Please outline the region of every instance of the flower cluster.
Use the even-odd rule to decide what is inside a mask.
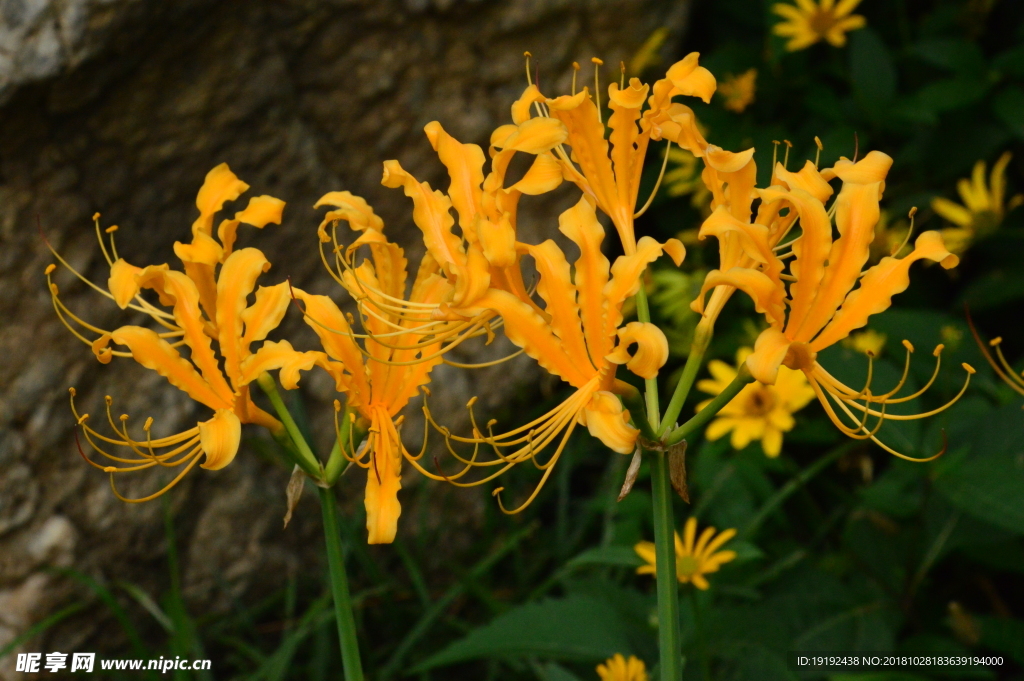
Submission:
[[[717,82],[694,53],[674,64],[652,86],[624,76],[607,87],[603,103],[596,58],[594,90],[574,84],[569,94],[545,94],[531,81],[511,107],[511,122],[494,129],[488,149],[457,141],[436,121],[425,126],[426,137],[451,179],[446,191],[433,189],[392,160],[384,163],[382,183],[407,195],[426,251],[412,277],[403,249],[387,239],[383,221],[364,200],[346,191],[331,191],[315,205],[329,208],[316,232],[324,265],[350,301],[359,321],[332,297],[309,293],[286,282],[256,289],[256,280],[271,267],[267,257],[255,248],[235,248],[238,226],[280,224],[284,203],[267,195],[252,198],[246,208],[214,226],[214,215],[249,188],[223,164],[210,171],[200,191],[191,242],[174,244],[182,270],[164,264],[136,267],[118,256],[111,232],[109,248],[97,221],[97,234],[111,270],[106,287],[89,284],[120,307],[149,316],[149,325],[102,330],[71,312],[50,280],[55,311],[102,363],[129,356],[214,412],[212,417],[177,435],[155,437],[151,418],[134,436],[125,415],[115,420],[110,397],[105,411],[113,436],[94,430],[88,415],[73,410],[85,437],[108,464],[91,463],[112,475],[155,467],[182,467],[176,478],[146,500],[166,491],[198,463],[213,471],[228,465],[238,452],[242,424],[261,425],[294,451],[302,470],[324,487],[334,484],[345,462],[366,470],[365,503],[369,543],[389,543],[396,536],[403,465],[455,485],[482,485],[527,460],[543,472],[535,489],[518,509],[536,497],[578,425],[620,455],[672,444],[656,411],[656,379],[670,355],[665,333],[650,321],[641,284],[646,270],[664,254],[678,267],[686,256],[682,242],[636,235],[635,223],[655,194],[640,206],[640,178],[651,143],[664,142],[666,164],[674,146],[702,167],[699,183],[711,207],[698,235],[719,240],[720,267],[708,273],[694,308],[709,330],[735,290],[747,292],[768,325],[736,370],[712,361],[713,379],[697,385],[707,393],[735,394],[733,403],[703,402],[701,412],[722,411],[707,433],[712,439],[730,432],[736,446],[760,439],[768,456],[779,455],[783,433],[793,427],[792,414],[816,396],[838,428],[850,436],[874,439],[882,420],[926,417],[888,413],[888,407],[914,398],[874,390],[870,376],[860,391],[843,385],[817,362],[817,353],[849,336],[909,285],[909,265],[924,258],[950,268],[958,262],[937,232],[924,232],[905,258],[886,257],[865,272],[890,157],[877,152],[824,169],[809,161],[797,173],[776,162],[768,187],[757,188],[753,149],[733,153],[707,142],[693,110],[676,97],[711,101]],[[416,455],[406,449],[401,432],[404,408],[427,387],[432,369],[442,363],[472,368],[446,359],[448,351],[474,338],[490,342],[499,333],[568,387],[566,400],[531,422],[496,433],[496,422],[478,423],[470,401],[471,432],[458,435],[439,423],[424,401],[427,428],[441,432],[456,467],[421,464],[428,443]],[[326,370],[336,386],[336,446],[326,465],[296,446],[289,418],[279,409],[280,421],[255,404],[249,386],[257,381],[276,405],[272,370],[286,390],[297,387],[302,371]],[[517,215],[521,198],[548,193],[564,183],[576,185],[578,200],[548,225],[550,237],[536,245],[518,240]],[[697,562],[684,575],[703,589],[703,573],[732,558],[705,534],[695,548],[689,523],[684,554]],[[320,339],[320,348],[294,348],[288,340],[267,340],[293,307]],[[751,101],[756,72],[749,72],[725,88],[731,107],[739,111]],[[530,168],[517,182],[507,179],[515,155],[526,155]],[[609,249],[602,214],[618,238]],[[829,11],[841,15],[857,4],[844,1]],[[638,321],[629,321],[627,303],[634,298]],[[646,404],[633,384],[644,381],[648,389]],[[611,261],[604,252],[621,249],[622,254]],[[837,179],[843,187],[829,205]],[[732,385],[759,381],[731,393]]]

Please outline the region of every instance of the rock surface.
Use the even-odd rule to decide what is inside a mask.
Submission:
[[[66,388],[74,384],[86,409],[102,413],[102,396],[112,395],[117,409],[143,418],[151,413],[165,427],[186,426],[205,416],[182,394],[129,360],[103,366],[56,321],[41,272],[52,259],[37,231],[36,222],[70,263],[95,280],[104,281],[107,271],[92,231],[91,214],[102,210],[104,225],[118,224],[120,253],[136,264],[172,261],[171,243],[188,239],[196,191],[206,171],[224,160],[253,190],[287,199],[284,225],[241,234],[240,241],[271,253],[273,282],[286,276],[310,291],[331,291],[316,250],[314,201],[327,190],[348,189],[365,196],[384,218],[391,235],[418,258],[407,198],[379,185],[382,159],[397,158],[420,179],[448,186],[421,128],[435,118],[459,139],[485,144],[491,129],[508,119],[508,107],[524,86],[522,51],[529,49],[540,59],[540,80],[567,85],[571,61],[601,55],[609,65],[628,58],[659,25],[679,34],[687,3],[660,0],[512,0],[501,2],[454,0],[58,0],[0,0],[0,419],[0,647],[74,597],[80,586],[48,569],[71,566],[104,582],[125,578],[157,594],[166,578],[162,503],[128,506],[113,498],[106,478],[77,457]],[[279,581],[301,561],[320,559],[316,504],[305,498],[287,532],[280,529],[288,473],[247,449],[223,472],[196,471],[169,495],[189,601],[205,609]],[[496,375],[516,376],[527,391],[539,380],[528,361],[511,372],[506,368],[470,375],[443,366],[433,373],[438,410],[456,412],[477,391],[491,408],[501,399],[485,391]],[[64,273],[56,279],[67,304],[101,327],[130,323],[132,319]],[[527,241],[553,234],[556,211],[574,197],[564,194],[525,206],[520,222]],[[102,614],[81,614],[31,650],[68,650],[95,634]],[[303,386],[317,429],[329,433],[331,386],[311,375]],[[478,490],[434,494],[472,524],[472,508],[489,501]],[[358,505],[362,480],[350,480],[342,493]],[[13,655],[0,662],[0,679],[14,678]]]

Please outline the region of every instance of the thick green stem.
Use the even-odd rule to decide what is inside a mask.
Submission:
[[[660,667],[660,681],[681,681],[681,660],[678,587],[676,576],[675,533],[673,506],[673,490],[671,485],[667,452],[647,451],[650,464],[653,499],[653,514],[656,556],[656,579],[659,631]]]
[[[657,379],[645,379],[645,391],[646,409],[648,420],[652,428],[657,431],[660,425],[660,410]],[[649,324],[651,317],[645,290],[642,283],[635,296],[635,301],[638,320]]]
[[[693,612],[695,629],[697,635],[701,664],[703,681],[711,681],[711,672],[710,655],[702,609],[698,601],[698,595],[696,589],[690,584],[688,589],[690,597]]]
[[[256,381],[269,399],[294,446],[288,449],[296,458],[296,463],[309,475],[318,480],[322,478],[322,466],[310,448],[284,402],[277,388],[276,381],[268,372],[262,372]]]
[[[704,356],[713,335],[713,321],[704,316],[696,327],[690,351],[682,372],[658,429],[658,437],[663,436],[668,429],[674,426],[702,365]]]
[[[323,521],[331,585],[343,665],[345,681],[364,681],[356,630],[340,537],[334,495],[331,489],[318,487],[323,517]]]
[[[744,364],[740,368],[735,379],[699,413],[681,426],[672,431],[663,441],[667,444],[676,444],[705,425],[749,383],[754,380]]]

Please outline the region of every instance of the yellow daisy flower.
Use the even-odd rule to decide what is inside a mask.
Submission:
[[[649,677],[643,661],[632,655],[627,660],[622,654],[617,654],[597,666],[596,670],[602,681],[648,681]]]
[[[706,429],[708,439],[715,440],[731,432],[731,446],[737,450],[742,449],[755,440],[760,440],[765,454],[770,457],[777,457],[781,450],[783,433],[791,430],[795,424],[792,414],[804,407],[815,398],[815,394],[802,373],[783,367],[776,382],[773,386],[756,383],[749,384],[729,403],[720,411],[717,417]],[[719,360],[709,362],[709,370],[714,378],[700,381],[697,385],[698,389],[711,395],[719,395],[737,376],[737,369]],[[743,348],[737,354],[737,366],[741,366],[752,352],[749,348]],[[698,405],[697,411],[702,409],[712,400],[708,399]]]
[[[1006,213],[1024,203],[1024,196],[1019,194],[1004,203],[1006,168],[1012,156],[1010,152],[1006,152],[995,162],[987,183],[985,178],[986,162],[980,159],[975,165],[970,179],[965,178],[958,181],[957,190],[964,204],[958,204],[941,196],[933,199],[931,206],[936,213],[955,225],[940,231],[951,252],[962,253],[977,236],[989,233],[997,228],[1002,222]]]
[[[755,99],[756,79],[758,74],[757,69],[752,68],[737,76],[731,76],[720,84],[717,91],[725,100],[723,105],[726,109],[738,113],[742,113]]]
[[[676,566],[677,578],[680,583],[692,583],[701,590],[707,590],[710,586],[704,575],[718,571],[721,565],[736,559],[736,553],[730,550],[718,551],[720,547],[736,535],[736,530],[731,528],[724,531],[716,537],[714,527],[706,527],[697,540],[696,536],[697,522],[696,517],[690,517],[684,527],[684,538],[675,532]],[[639,556],[649,564],[637,567],[637,574],[647,574],[656,575],[656,551],[654,542],[643,541],[636,544],[634,549]]]
[[[852,334],[842,341],[842,345],[857,352],[868,354],[875,357],[879,356],[884,348],[887,338],[886,334],[881,333],[871,330]]]
[[[851,13],[859,4],[861,0],[819,0],[796,0],[796,4],[780,3],[773,5],[772,11],[785,19],[773,27],[773,34],[789,39],[785,47],[790,52],[802,50],[824,39],[836,47],[842,47],[846,41],[846,32],[862,28],[866,23],[865,17]]]

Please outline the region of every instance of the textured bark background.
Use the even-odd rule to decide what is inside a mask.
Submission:
[[[114,499],[106,479],[76,456],[66,389],[74,384],[87,411],[102,413],[102,396],[113,395],[117,410],[140,420],[151,414],[165,427],[192,425],[206,414],[156,375],[127,360],[103,366],[54,319],[42,272],[51,259],[35,227],[37,219],[56,248],[81,271],[102,283],[107,270],[94,238],[90,215],[101,210],[104,225],[119,224],[119,250],[133,264],[173,262],[171,243],[189,238],[195,195],[207,170],[224,160],[257,194],[268,193],[288,201],[284,225],[240,232],[240,244],[263,247],[275,266],[261,281],[272,284],[286,277],[317,293],[333,290],[316,253],[314,201],[327,190],[348,189],[367,198],[387,222],[390,234],[418,258],[409,202],[400,192],[380,187],[381,161],[395,157],[421,179],[446,188],[443,171],[421,130],[435,118],[459,139],[484,144],[494,126],[508,121],[508,107],[524,86],[522,52],[534,52],[546,91],[567,90],[571,63],[599,55],[611,66],[628,57],[660,25],[678,35],[684,23],[687,2],[664,0],[404,0],[0,0],[0,647],[74,596],[76,585],[48,568],[72,566],[101,580],[128,579],[159,593],[166,574],[161,502],[129,506]],[[233,464],[219,473],[195,470],[171,495],[188,600],[199,611],[280,583],[283,572],[320,559],[319,513],[307,498],[287,531],[280,528],[288,473],[245,447]],[[486,392],[500,372],[504,395],[515,375],[521,393],[537,390],[539,378],[528,361],[473,375],[443,367],[434,371],[435,408],[454,414],[476,392],[493,408],[502,396]],[[404,519],[422,503],[470,526],[487,492],[433,487],[428,495],[403,492]],[[133,319],[63,273],[57,279],[66,303],[96,324],[110,329]],[[568,193],[524,205],[519,224],[526,241],[553,234],[558,207],[574,197]],[[102,621],[99,613],[80,616],[33,650],[81,650]],[[312,374],[303,387],[318,432],[327,437],[332,387]],[[363,480],[355,475],[341,493],[354,507],[361,502]],[[0,662],[0,679],[13,678],[13,656]],[[450,552],[459,550],[459,529],[453,524]]]

